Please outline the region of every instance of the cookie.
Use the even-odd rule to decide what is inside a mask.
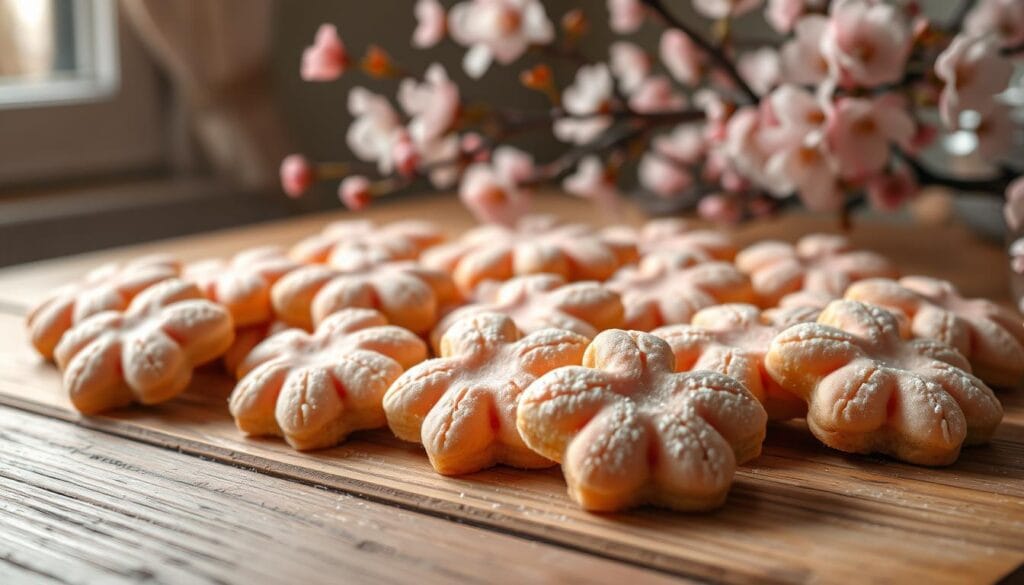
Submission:
[[[795,246],[781,241],[764,241],[746,248],[736,256],[735,264],[743,272],[749,275],[762,306],[767,307],[776,306],[785,295],[799,291],[828,294],[840,298],[849,284],[858,280],[876,277],[895,277],[897,272],[893,265],[883,256],[870,252],[853,250],[849,241],[845,237],[826,234],[811,234],[800,239]]]
[[[643,258],[638,266],[624,268],[606,283],[607,287],[620,294],[625,311],[624,327],[633,330],[648,331],[664,325],[688,323],[697,310],[717,304],[735,302],[752,302],[755,297],[749,278],[727,262],[701,262],[701,257],[691,252],[675,252],[650,255]]]
[[[385,317],[377,311],[366,309],[346,309],[325,319],[312,334],[296,329],[290,329],[272,336],[255,347],[238,366],[240,380],[229,398],[229,408],[238,428],[249,436],[281,436],[296,450],[312,450],[333,446],[345,440],[354,431],[384,427],[386,422],[381,403],[385,391],[404,369],[425,359],[427,351],[425,343],[408,330],[387,324]]]
[[[738,248],[732,237],[727,233],[719,230],[701,229],[685,219],[677,218],[662,218],[648,221],[639,229],[626,226],[614,226],[601,231],[605,237],[622,242],[632,242],[643,255],[658,251],[699,252],[719,261],[732,261],[737,254]]]
[[[441,338],[453,323],[467,316],[487,312],[494,312],[510,315],[520,331],[528,333],[547,328],[557,328],[572,331],[591,339],[603,330],[622,326],[624,313],[619,295],[598,283],[592,281],[568,283],[560,276],[549,274],[541,274],[514,278],[499,285],[484,297],[487,301],[470,304],[456,309],[441,319],[431,334],[431,344],[439,353]]]
[[[817,291],[800,290],[786,295],[781,298],[778,303],[778,307],[783,309],[802,308],[814,309],[821,311],[833,301],[842,297],[827,292]]]
[[[236,328],[234,341],[221,358],[226,372],[239,379],[238,369],[245,357],[258,345],[269,337],[291,328],[287,323],[276,319],[263,323]]]
[[[656,329],[651,333],[667,342],[673,351],[676,371],[681,372],[697,370],[714,371],[731,377],[741,382],[762,403],[771,420],[782,420],[804,416],[806,409],[804,401],[781,388],[764,370],[764,356],[772,339],[786,327],[801,322],[815,321],[819,312],[812,309],[797,309],[762,311],[752,304],[724,304],[703,309],[696,313],[690,325],[672,325]]]
[[[341,269],[359,268],[366,265],[401,260],[412,260],[417,258],[422,251],[445,240],[444,232],[436,225],[427,221],[408,220],[379,225],[367,220],[349,220],[330,223],[320,233],[300,241],[291,249],[290,254],[293,259],[302,263],[325,263]]]
[[[660,338],[638,331],[607,330],[598,335],[586,350],[582,366],[562,367],[542,376],[522,393],[516,426],[529,447],[544,456],[561,463],[570,496],[586,510],[613,511],[647,503],[683,510],[704,510],[723,504],[737,465],[759,456],[768,418],[762,406],[740,382],[718,373],[703,371],[676,373],[672,349]]]
[[[75,408],[84,413],[92,414],[133,403],[154,404],[168,400],[182,393],[189,384],[195,367],[215,359],[225,352],[233,341],[234,327],[230,314],[222,307],[205,299],[195,285],[179,279],[169,279],[153,285],[135,297],[125,312],[111,311],[100,312],[77,324],[63,336],[54,353],[57,364],[63,371],[64,388]]]
[[[990,385],[1012,387],[1024,380],[1024,323],[1021,316],[988,300],[964,298],[953,284],[947,281],[921,276],[910,276],[896,281],[889,279],[872,279],[858,282],[847,289],[845,298],[875,304],[903,314],[909,319],[912,333],[917,337],[941,341],[955,348],[969,360],[974,374]]]
[[[237,328],[264,323],[272,319],[274,315],[270,297],[270,292],[272,285],[285,275],[302,265],[289,258],[284,249],[276,246],[265,246],[244,251],[227,260],[215,259],[200,261],[186,266],[181,278],[195,283],[207,298],[224,306],[231,313]]]
[[[277,282],[272,289],[271,298],[275,312],[281,320],[293,326],[310,330],[331,314],[345,308],[371,308],[382,312],[391,324],[409,329],[418,334],[426,334],[436,323],[441,307],[454,303],[458,296],[453,283],[446,273],[424,267],[415,262],[391,262],[364,266],[359,269],[344,271],[321,265],[306,266],[290,273]]]
[[[946,465],[955,461],[963,445],[987,442],[1002,418],[1002,407],[988,386],[971,374],[969,362],[953,348],[938,341],[922,339],[906,340],[899,319],[881,307],[842,299],[829,304],[816,323],[802,323],[789,328],[774,338],[765,357],[765,369],[784,389],[802,398],[808,405],[807,424],[816,437],[831,448],[854,453],[883,453],[907,462],[925,465]]]
[[[425,265],[449,272],[464,295],[470,297],[477,286],[487,280],[505,281],[515,276],[543,273],[557,274],[570,281],[607,279],[622,265],[636,260],[637,252],[633,244],[603,237],[591,227],[582,224],[562,223],[550,216],[527,216],[521,220],[514,229],[491,225],[470,230],[459,240],[433,248],[424,253],[421,260]]]
[[[123,311],[137,294],[156,283],[178,276],[181,264],[174,258],[164,255],[150,255],[124,263],[106,264],[89,272],[81,281],[61,287],[53,291],[29,311],[26,323],[31,342],[38,352],[47,359],[52,359],[54,350],[64,333],[74,325],[97,313],[110,310]]]
[[[509,316],[494,313],[482,313],[459,320],[448,329],[441,341],[441,357],[426,361],[408,370],[390,388],[383,399],[389,427],[401,439],[422,444],[435,470],[444,475],[466,474],[499,464],[523,468],[539,468],[551,466],[553,462],[528,448],[516,429],[517,404],[522,390],[540,376],[558,367],[579,363],[589,340],[573,332],[555,329],[545,329],[523,336]]]

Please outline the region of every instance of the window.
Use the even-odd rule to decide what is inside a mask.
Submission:
[[[71,0],[0,0],[0,107],[15,107],[27,104],[39,105],[105,98],[116,91],[119,79],[115,7],[112,0],[75,1]]]
[[[0,197],[19,197],[37,186],[46,186],[72,179],[109,177],[127,173],[153,172],[167,167],[168,95],[156,67],[138,37],[120,18],[116,0],[0,0]]]

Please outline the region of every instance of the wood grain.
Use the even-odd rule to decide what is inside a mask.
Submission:
[[[676,575],[732,582],[852,582],[856,581],[935,582],[993,581],[1024,562],[1024,400],[1019,392],[1002,395],[1008,413],[991,446],[966,450],[957,465],[936,471],[877,458],[846,456],[820,446],[800,423],[772,426],[763,456],[741,471],[726,507],[712,514],[687,515],[647,509],[616,515],[587,515],[569,501],[559,471],[527,472],[499,467],[459,479],[436,476],[418,447],[401,443],[383,431],[362,434],[340,447],[311,454],[296,453],[279,441],[245,439],[233,426],[224,403],[232,382],[215,370],[202,371],[185,397],[152,409],[129,408],[101,417],[79,417],[61,394],[58,373],[30,352],[18,314],[45,291],[104,261],[160,250],[191,258],[228,254],[246,246],[275,242],[288,243],[314,231],[332,217],[316,217],[48,262],[0,271],[0,339],[0,402],[138,440],[257,469],[267,474],[331,488],[372,500],[657,569]],[[1006,261],[998,247],[980,244],[962,227],[935,228],[925,240],[919,231],[883,223],[865,223],[852,234],[856,243],[894,256],[906,273],[925,273],[953,280],[969,294],[1006,301]],[[735,234],[741,242],[770,237],[792,240],[807,232],[834,228],[832,220],[794,216],[745,228]],[[469,218],[453,204],[428,201],[375,212],[380,220],[408,217],[441,218],[454,230],[469,224]],[[541,207],[571,217],[599,221],[591,208],[553,197]],[[639,215],[629,211],[626,221],[637,222]]]
[[[89,431],[70,424],[0,407],[0,526],[0,582],[124,582],[233,583],[277,581],[297,583],[340,582],[490,583],[498,573],[508,582],[566,582],[574,580],[612,584],[635,580],[656,583],[669,582],[670,578],[643,569],[375,503],[349,495],[271,477],[135,442]]]
[[[215,370],[202,371],[187,395],[151,409],[129,408],[100,417],[82,417],[71,410],[59,389],[59,373],[33,355],[21,337],[18,317],[0,314],[0,331],[7,332],[0,341],[0,403],[76,422],[84,426],[258,470],[268,474],[329,487],[366,498],[535,539],[684,576],[735,582],[849,582],[869,576],[896,581],[927,580],[935,582],[992,581],[1024,562],[1024,406],[1018,396],[1007,397],[1007,419],[990,446],[968,450],[956,465],[942,470],[925,469],[881,459],[845,456],[819,446],[800,424],[772,427],[763,457],[741,471],[727,505],[715,514],[685,515],[650,509],[612,516],[583,513],[567,497],[559,471],[531,472],[498,468],[457,479],[437,476],[418,447],[402,443],[382,431],[365,433],[339,447],[310,454],[296,453],[276,439],[245,439],[234,427],[225,407],[231,381]]]

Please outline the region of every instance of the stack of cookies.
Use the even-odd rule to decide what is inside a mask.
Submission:
[[[900,276],[887,258],[853,249],[844,237],[816,234],[792,243],[767,241],[739,250],[727,233],[694,229],[682,220],[655,220],[637,230],[621,227],[603,230],[537,215],[513,227],[482,226],[448,242],[439,228],[420,221],[377,226],[365,221],[339,222],[290,249],[267,247],[189,265],[161,256],[103,268],[52,294],[29,314],[28,329],[38,352],[61,367],[70,402],[88,415],[133,403],[155,404],[184,392],[196,367],[215,361],[238,380],[228,406],[241,433],[278,436],[304,452],[338,445],[355,431],[388,427],[398,438],[420,444],[438,473],[461,476],[498,464],[530,469],[561,465],[572,498],[588,510],[611,511],[648,503],[689,511],[712,508],[724,502],[737,467],[759,456],[769,422],[804,418],[812,434],[829,447],[852,453],[878,453],[923,466],[955,462],[963,446],[987,442],[1002,419],[1002,408],[991,387],[1016,387],[1024,378],[1024,326],[1021,316],[986,300],[963,298],[950,283],[921,276]]]

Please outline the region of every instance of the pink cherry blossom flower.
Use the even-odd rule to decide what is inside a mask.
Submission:
[[[686,97],[677,92],[668,78],[662,75],[654,75],[645,79],[630,97],[629,106],[633,111],[644,114],[677,111],[686,106]]]
[[[693,0],[693,5],[697,12],[710,19],[721,19],[739,16],[755,9],[761,5],[763,0]]]
[[[476,162],[482,162],[490,159],[490,152],[485,148],[485,142],[482,136],[476,132],[467,132],[460,137],[459,144],[459,148],[462,154],[470,157]]]
[[[346,137],[346,142],[351,150],[359,159],[372,162],[377,162],[379,171],[386,175],[391,173],[394,167],[393,155],[395,143],[405,134],[405,130],[397,113],[386,98],[361,87],[355,87],[349,92],[348,101],[349,111],[355,118],[349,127]]]
[[[1012,243],[1008,251],[1011,259],[1011,269],[1018,274],[1024,275],[1024,238],[1019,238]],[[1019,310],[1024,313],[1024,298],[1022,298],[1019,303]]]
[[[770,183],[765,174],[765,167],[771,154],[767,140],[774,133],[768,132],[760,111],[754,106],[746,106],[736,111],[729,119],[727,124],[723,149],[733,168],[757,184],[765,186]]]
[[[409,132],[418,144],[428,143],[439,138],[451,128],[457,118],[460,107],[460,94],[458,86],[450,80],[444,66],[434,62],[426,71],[424,83],[419,83],[410,77],[401,82],[398,93],[398,100],[405,112],[412,118],[408,125]]]
[[[681,194],[693,184],[693,175],[687,170],[659,155],[652,153],[647,153],[642,158],[639,165],[638,176],[641,184],[647,189],[664,198],[669,198]]]
[[[417,0],[414,10],[417,22],[417,26],[413,33],[412,44],[419,48],[427,48],[435,46],[444,38],[447,28],[447,18],[444,8],[438,0]]]
[[[823,130],[827,117],[825,109],[816,97],[806,90],[793,84],[784,84],[771,93],[766,99],[777,121],[781,132],[787,135],[782,139],[790,139],[800,142],[808,133]]]
[[[460,199],[479,221],[511,225],[528,210],[530,201],[530,192],[520,187],[521,183],[533,173],[533,162],[530,156],[507,145],[495,149],[493,164],[475,163],[468,168],[463,176],[459,191]]]
[[[754,51],[749,51],[741,54],[737,61],[737,68],[740,74],[750,87],[759,95],[764,95],[773,89],[781,80],[782,74],[779,53],[770,47],[763,47]]]
[[[896,211],[918,194],[918,185],[915,177],[910,169],[905,165],[899,165],[895,171],[881,173],[868,180],[866,187],[867,198],[872,208],[884,211]]]
[[[795,189],[804,205],[812,211],[836,211],[841,207],[844,199],[843,193],[839,186],[834,157],[829,150],[822,133],[810,133],[805,137],[804,141],[795,147],[787,149],[771,158],[766,172],[769,176],[774,177],[778,184],[788,184],[791,189]]]
[[[726,133],[726,125],[732,112],[732,106],[726,102],[719,93],[708,88],[697,90],[693,95],[694,105],[703,110],[705,115],[705,135],[709,141],[720,142],[724,140]]]
[[[636,44],[624,41],[617,41],[612,44],[609,50],[609,65],[613,74],[617,80],[621,91],[627,95],[633,93],[641,84],[651,71],[651,60],[647,53]]]
[[[742,209],[738,202],[733,198],[718,194],[714,194],[703,197],[698,204],[697,211],[698,215],[703,218],[710,221],[721,224],[734,224],[739,222],[742,217]]]
[[[999,39],[1002,47],[1017,47],[1024,43],[1024,3],[1019,0],[980,0],[970,12],[964,21],[964,33],[975,36],[986,36],[994,33]]]
[[[798,20],[807,13],[808,9],[816,9],[821,4],[821,0],[769,0],[765,12],[765,17],[768,23],[777,31],[784,34],[792,31]]]
[[[567,192],[580,197],[589,199],[606,208],[614,207],[618,203],[619,195],[616,183],[606,170],[604,164],[598,156],[588,156],[580,161],[574,173],[567,177],[563,182],[563,187]]]
[[[404,177],[410,177],[414,175],[419,161],[419,154],[411,138],[408,134],[403,134],[393,143],[392,154],[392,158],[395,172]]]
[[[627,34],[637,31],[642,25],[646,15],[646,11],[641,0],[608,0],[607,4],[610,20],[609,24],[613,32],[620,34]]]
[[[688,36],[679,29],[667,29],[661,36],[659,44],[659,56],[669,73],[680,83],[691,86],[696,85],[700,82],[703,68],[704,54]]]
[[[836,0],[832,3],[829,22],[822,39],[822,52],[829,63],[830,69],[842,85],[856,85],[871,87],[896,82],[903,76],[912,41],[910,27],[900,9],[893,5],[871,0]]]
[[[304,50],[301,61],[300,76],[304,81],[332,81],[338,79],[345,71],[349,64],[349,57],[344,44],[335,26],[330,24],[322,24],[317,32],[313,44]]]
[[[890,145],[895,143],[906,148],[915,135],[915,125],[906,110],[889,94],[871,100],[860,98],[843,98],[837,101],[829,117],[827,132],[829,147],[836,156],[841,176],[853,180],[863,180],[881,171],[890,158]]]
[[[581,66],[576,73],[574,83],[564,90],[562,103],[566,111],[573,116],[556,120],[553,129],[556,137],[563,141],[581,144],[592,140],[611,125],[612,119],[608,116],[596,115],[611,111],[614,92],[612,76],[607,65],[603,63]]]
[[[984,160],[996,160],[1003,157],[1014,145],[1014,135],[1017,127],[1012,115],[1012,110],[1006,105],[998,102],[984,115],[975,131],[978,141],[977,151]]]
[[[652,140],[652,149],[662,156],[685,165],[696,165],[707,151],[707,142],[702,126],[695,124],[681,124],[673,129],[670,133],[660,135]]]
[[[825,80],[830,74],[828,62],[822,52],[822,39],[828,24],[828,18],[815,14],[803,17],[796,24],[794,30],[794,38],[784,43],[780,51],[781,64],[783,76],[787,81],[803,85],[816,85]]]
[[[357,175],[352,175],[344,179],[339,186],[339,198],[344,205],[352,210],[361,210],[368,206],[372,200],[371,187],[370,181],[365,176]]]
[[[519,185],[532,179],[536,173],[536,167],[533,157],[521,150],[510,146],[500,146],[493,151],[492,163],[498,176],[508,182]]]
[[[436,189],[446,190],[454,186],[458,179],[460,172],[460,166],[451,163],[459,158],[461,151],[461,138],[453,133],[429,142],[417,145],[421,165],[425,167],[431,167],[428,176],[431,183]]]
[[[300,154],[293,154],[286,157],[282,162],[280,168],[280,178],[283,190],[290,198],[297,198],[301,196],[311,187],[315,180],[315,170],[306,157]]]
[[[470,0],[454,5],[448,13],[448,26],[451,37],[461,45],[469,47],[463,61],[463,68],[470,77],[479,78],[487,71],[494,60],[506,65],[518,59],[532,44],[549,44],[554,38],[554,28],[540,0]]]
[[[1024,177],[1019,177],[1008,186],[1006,192],[1006,202],[1004,208],[1004,217],[1007,224],[1013,232],[1020,232],[1024,227]],[[1024,248],[1020,251],[1024,255]]]
[[[908,153],[914,155],[918,154],[933,144],[939,135],[938,130],[934,125],[919,123],[918,127],[913,138],[907,148]]]
[[[987,113],[995,104],[995,95],[1006,89],[1013,72],[1011,61],[1001,55],[998,39],[992,36],[976,37],[958,35],[935,62],[935,73],[945,84],[940,97],[939,109],[944,123],[951,128],[957,128],[960,113],[965,110],[973,110],[983,114]]]

